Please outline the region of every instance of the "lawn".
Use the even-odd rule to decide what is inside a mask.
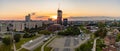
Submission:
[[[16,43],[16,47],[18,50],[21,46],[21,45],[29,41],[38,37],[40,37],[40,35],[36,36],[35,36],[31,38],[21,38],[20,42]]]
[[[0,51],[12,51],[11,46],[12,45],[7,45],[1,44],[0,47]]]
[[[41,51],[41,49],[42,45],[38,47],[33,51]]]
[[[75,51],[93,51],[91,50],[93,46],[93,39],[90,40],[85,43],[81,45],[77,48],[76,47]]]
[[[19,51],[30,51],[28,50],[23,48]]]

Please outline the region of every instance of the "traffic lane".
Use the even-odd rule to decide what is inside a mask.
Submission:
[[[71,42],[71,38],[69,37],[70,38],[67,37],[65,41],[65,42],[64,46],[67,47],[69,47]]]
[[[52,51],[59,51],[59,48],[54,48],[54,50]]]
[[[72,49],[68,48],[64,48],[63,51],[70,51]]]
[[[40,38],[36,40],[35,40],[32,42],[27,42],[29,43],[24,46],[28,47],[33,46],[35,44],[39,42],[43,42],[45,38],[50,37],[48,36],[44,35],[46,36],[42,36],[42,38]]]
[[[75,46],[79,44],[79,39],[78,38],[74,38],[73,45],[74,43],[74,47]]]

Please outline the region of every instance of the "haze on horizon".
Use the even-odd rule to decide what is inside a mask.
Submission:
[[[120,0],[0,0],[0,20],[24,20],[25,15],[29,14],[30,13],[34,13],[32,12],[37,13],[31,17],[33,18],[31,19],[36,20],[43,20],[48,18],[52,16],[55,16],[57,14],[57,10],[59,6],[59,2],[60,4],[60,8],[63,12],[63,18],[71,16],[116,16],[116,17],[120,16]]]

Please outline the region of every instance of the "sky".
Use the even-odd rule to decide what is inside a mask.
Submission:
[[[71,16],[75,17],[73,16],[112,16],[116,17],[120,16],[120,0],[0,0],[0,20],[24,20],[24,17],[28,14],[35,13],[35,15],[32,15],[32,19],[35,20],[44,20],[48,18],[50,18],[54,16],[56,16],[57,12],[57,10],[58,8],[62,10],[63,12],[63,18],[66,18]]]

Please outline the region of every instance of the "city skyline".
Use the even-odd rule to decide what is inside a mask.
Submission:
[[[120,15],[120,9],[119,11],[120,7],[119,1],[120,2],[119,0],[28,0],[30,1],[26,0],[1,0],[0,3],[1,8],[0,11],[1,11],[0,14],[0,20],[22,20],[26,19],[24,18],[27,14],[31,13],[35,13],[36,14],[32,16],[32,19],[35,20],[42,20],[54,17],[57,15],[57,10],[59,7],[62,11],[63,9],[63,18],[69,17],[72,16],[111,16],[116,17],[114,16],[119,17]]]

